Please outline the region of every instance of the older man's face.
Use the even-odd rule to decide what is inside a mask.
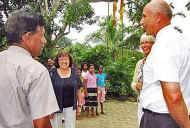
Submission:
[[[155,31],[157,30],[155,30],[157,22],[157,17],[154,11],[153,13],[153,10],[151,10],[150,6],[145,6],[144,10],[143,11],[142,17],[140,23],[143,27],[147,34],[151,35],[155,35]]]
[[[31,35],[30,40],[30,45],[32,56],[36,57],[34,56],[39,56],[41,53],[46,43],[46,40],[44,36],[45,32],[45,31],[44,27],[42,27],[38,26],[35,33]]]

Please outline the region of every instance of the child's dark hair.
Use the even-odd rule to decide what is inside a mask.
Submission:
[[[93,64],[89,64],[88,68],[89,70],[91,66],[95,67],[95,65]]]
[[[83,62],[81,65],[81,69],[82,71],[85,64],[86,64],[88,68],[88,63],[87,62]]]

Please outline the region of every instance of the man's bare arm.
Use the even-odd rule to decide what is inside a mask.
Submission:
[[[179,83],[169,82],[165,82],[161,81],[160,84],[161,82],[162,92],[163,90],[163,95],[164,97],[169,111],[174,120],[179,124],[181,128],[190,128],[190,122],[188,116],[188,112],[187,107],[184,101],[184,99],[182,95],[182,93],[180,89]]]
[[[34,120],[33,119],[34,128],[52,128],[51,125],[49,116],[47,116],[42,118]]]

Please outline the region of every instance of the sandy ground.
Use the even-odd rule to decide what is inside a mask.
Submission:
[[[137,109],[137,104],[136,102],[122,101],[113,100],[109,100],[105,102],[105,115],[101,115],[94,117],[87,117],[83,115],[82,116],[80,120],[77,120],[77,128],[137,128],[137,115],[136,117]]]

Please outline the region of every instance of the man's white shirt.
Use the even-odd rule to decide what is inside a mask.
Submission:
[[[180,85],[181,90],[185,101],[188,108],[190,109],[190,46],[190,41],[186,40],[184,35],[177,30],[174,25],[170,25],[166,27],[165,27],[158,32],[156,38],[155,44],[154,44],[150,53],[146,60],[143,70],[143,88],[140,95],[140,102],[144,108],[148,109],[155,112],[162,113],[169,113],[168,109],[163,96],[162,89],[160,83],[160,81],[171,82],[178,82]]]

